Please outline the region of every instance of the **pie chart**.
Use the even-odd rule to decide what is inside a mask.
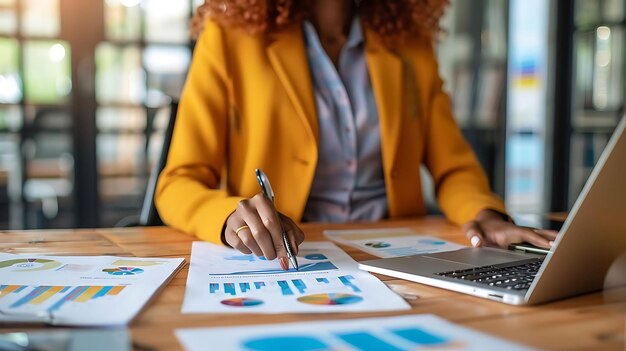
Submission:
[[[347,305],[357,303],[363,300],[363,298],[359,296],[355,295],[339,293],[319,293],[321,294],[316,294],[299,297],[297,300],[302,303],[314,305]]]
[[[13,271],[20,272],[27,272],[48,270],[56,268],[62,265],[60,262],[53,260],[48,259],[32,258],[26,258],[24,259],[16,259],[4,261],[0,262],[0,268],[12,267],[17,268]]]
[[[263,301],[258,299],[246,298],[231,298],[233,299],[229,299],[223,300],[222,299],[221,304],[229,306],[238,307],[248,307],[257,306],[263,304]]]
[[[391,244],[390,243],[382,242],[369,242],[364,245],[369,246],[375,248],[385,248],[391,246]]]
[[[113,268],[108,268],[101,270],[111,275],[134,275],[143,273],[144,271],[143,269],[134,267],[117,267]]]

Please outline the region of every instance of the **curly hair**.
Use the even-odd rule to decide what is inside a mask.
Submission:
[[[301,21],[309,16],[308,8],[311,0],[205,0],[204,4],[199,7],[192,21],[192,33],[196,38],[203,29],[205,19],[208,17],[223,25],[241,27],[252,33],[263,33],[277,31],[291,24]],[[356,0],[358,13],[365,25],[376,33],[388,44],[412,35],[422,35],[431,36],[440,31],[439,21],[450,1],[446,0]]]

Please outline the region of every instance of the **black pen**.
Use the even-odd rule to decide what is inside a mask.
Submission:
[[[256,174],[257,180],[261,188],[263,193],[272,203],[274,206],[274,193],[268,178],[262,170],[256,168]],[[282,225],[282,222],[279,217],[275,207],[273,207],[280,224],[281,228],[282,236],[283,243],[287,252],[287,255],[289,260],[296,270],[300,270],[296,256],[292,252],[291,246],[290,246],[287,234]]]

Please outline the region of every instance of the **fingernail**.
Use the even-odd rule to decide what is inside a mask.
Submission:
[[[289,263],[288,258],[284,257],[280,257],[279,260],[281,268],[286,271],[287,270],[289,270]]]
[[[549,241],[549,246],[553,246],[554,242],[555,241]]]
[[[470,240],[472,246],[477,247],[479,244],[481,240],[480,239],[478,236],[473,236]]]

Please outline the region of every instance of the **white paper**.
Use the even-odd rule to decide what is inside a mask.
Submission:
[[[419,235],[407,228],[390,228],[388,229],[343,230],[328,230],[324,231],[324,235],[329,239],[348,246],[353,247],[378,257],[385,258],[409,256],[419,254],[423,254],[457,250],[466,247],[461,245],[443,240],[434,236],[426,235]]]
[[[230,351],[273,351],[278,350],[301,351],[329,351],[333,350],[350,351],[398,351],[421,350],[478,350],[482,351],[495,350],[519,351],[531,349],[459,326],[432,315],[414,315],[410,316],[326,321],[220,328],[176,329],[176,335],[186,350],[193,351],[207,350],[209,345],[211,350]]]
[[[20,321],[25,322],[42,322],[57,325],[97,326],[126,324],[133,318],[157,291],[180,267],[185,260],[181,258],[134,258],[106,256],[61,256],[17,255],[0,253],[0,322]]]
[[[335,245],[328,242],[308,242],[300,245],[298,257],[300,271],[296,271],[292,268],[288,271],[282,271],[277,260],[268,261],[253,255],[245,255],[235,250],[203,242],[194,242],[182,313],[283,313],[310,312],[314,313],[376,311],[409,309],[409,305],[400,297],[387,288],[383,283],[369,273],[359,270],[355,261]]]

